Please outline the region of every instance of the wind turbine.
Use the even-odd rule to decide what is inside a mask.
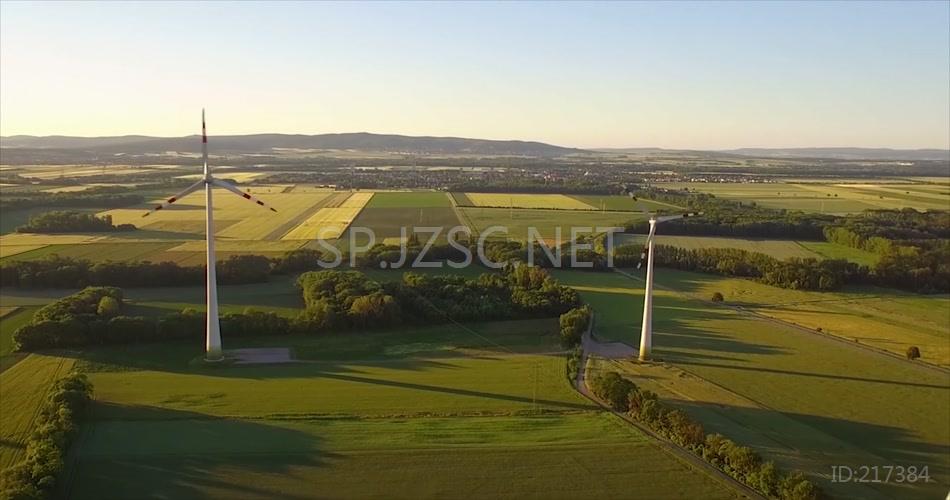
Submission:
[[[216,283],[214,230],[212,188],[216,186],[225,189],[272,211],[277,212],[274,208],[268,206],[262,201],[224,181],[213,177],[208,162],[207,137],[205,123],[205,112],[202,108],[202,141],[203,177],[186,189],[153,208],[141,217],[147,217],[157,211],[162,210],[189,194],[203,187],[205,188],[206,210],[206,245],[207,267],[206,298],[207,302],[206,351],[206,360],[215,361],[223,359],[222,344],[220,335]]]
[[[664,222],[702,215],[702,212],[689,212],[684,214],[665,216],[652,216],[649,220],[649,234],[637,268],[641,268],[645,258],[647,264],[645,286],[643,317],[640,341],[639,358],[642,362],[650,358],[652,346],[652,319],[653,289],[655,232],[657,224]]]

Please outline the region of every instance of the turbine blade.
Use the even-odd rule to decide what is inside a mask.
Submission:
[[[232,185],[219,179],[214,179],[210,182],[215,186],[220,187],[236,194],[274,212],[277,212],[277,210],[265,204],[264,202],[248,193],[244,192]]]
[[[141,216],[144,218],[155,212],[163,209],[174,203],[183,197],[198,189],[204,185],[204,179],[201,179],[181,192],[171,197],[162,203],[156,206]]]
[[[204,175],[208,175],[210,171],[208,163],[207,138],[205,119],[205,111],[202,107],[202,146],[203,168]]]

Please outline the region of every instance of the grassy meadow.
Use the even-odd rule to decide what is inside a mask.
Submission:
[[[107,347],[76,354],[78,367],[88,372],[97,392],[73,456],[74,466],[67,489],[71,498],[123,498],[148,490],[153,496],[242,498],[285,495],[318,487],[336,497],[442,497],[460,494],[477,497],[507,496],[553,498],[592,492],[602,496],[622,496],[633,485],[649,496],[676,495],[734,499],[735,492],[663,451],[636,430],[574,393],[564,374],[564,357],[548,353],[557,346],[556,320],[532,320],[302,337],[227,340],[229,348],[268,345],[290,346],[303,361],[286,365],[197,368],[188,362],[200,353],[199,342]],[[611,472],[594,484],[576,475],[576,467]]]
[[[726,304],[812,329],[821,328],[823,332],[903,356],[909,346],[919,346],[923,360],[933,364],[950,367],[950,333],[947,329],[947,312],[950,308],[950,297],[943,295],[922,295],[875,287],[849,287],[837,292],[817,292],[782,289],[747,280],[663,269],[657,282],[705,300],[717,291],[723,294]]]

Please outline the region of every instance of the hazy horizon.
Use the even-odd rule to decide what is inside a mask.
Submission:
[[[931,147],[909,148],[899,148],[864,146],[829,146],[825,145],[805,146],[747,146],[732,148],[693,148],[687,147],[675,148],[651,146],[618,146],[582,147],[569,144],[560,144],[516,138],[486,140],[530,142],[540,142],[548,145],[586,150],[617,150],[650,149],[694,151],[707,151],[711,152],[747,149],[780,150],[805,149],[846,149],[850,148],[863,149],[888,149],[897,151],[934,150],[946,151],[950,152],[950,148]],[[311,134],[287,132],[252,132],[236,134],[217,134],[230,136],[279,135],[323,135],[364,134],[411,137],[450,138],[461,139],[484,140],[485,138],[475,137],[441,136],[432,134],[410,135],[397,133],[361,131],[357,132],[328,132],[317,134]],[[132,133],[107,136],[86,136],[59,134],[40,135],[30,134],[22,134],[2,135],[0,138],[7,139],[15,137],[35,137],[39,138],[70,137],[89,139],[95,139],[111,137],[133,137],[166,138],[170,139],[193,136],[198,138],[201,133],[192,133],[175,136],[162,136]],[[209,133],[210,139],[213,143],[214,134]]]
[[[654,147],[671,149],[722,150],[741,148],[833,148],[950,149],[950,3],[597,3],[342,4],[338,3],[100,3],[3,3],[0,11],[0,135],[148,136],[179,137],[198,133],[200,108],[208,107],[210,135],[269,133],[316,134],[362,131],[398,135],[534,141],[585,149]]]

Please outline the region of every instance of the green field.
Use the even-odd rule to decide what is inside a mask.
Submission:
[[[695,284],[717,279],[705,275],[660,269],[656,272],[658,285],[675,288],[688,295],[662,289],[655,294],[654,354],[662,360],[754,406],[754,410],[744,410],[729,400],[713,399],[702,405],[702,395],[680,395],[685,400],[693,399],[698,413],[716,412],[724,434],[741,436],[748,431],[767,439],[749,442],[768,458],[797,457],[794,463],[828,488],[831,464],[928,465],[934,484],[913,486],[893,484],[874,488],[889,496],[905,498],[931,498],[945,493],[950,475],[947,458],[950,447],[950,383],[946,373],[749,315],[694,299],[688,294],[704,292]],[[600,338],[622,340],[637,346],[642,308],[642,281],[613,274],[556,271],[557,278],[578,288],[597,313],[595,332]],[[863,330],[874,328],[898,337],[892,318],[864,319]],[[934,301],[927,316],[932,319],[946,311],[946,302]],[[861,315],[855,309],[847,313],[822,313],[823,318],[838,315],[843,323]],[[846,489],[851,496],[863,497],[862,488]],[[724,426],[719,419],[731,418],[733,423]],[[747,295],[750,301],[764,290]],[[795,424],[794,428],[784,425],[790,418]],[[944,345],[948,334],[943,326]],[[916,328],[911,323],[904,331]]]
[[[408,236],[415,227],[442,227],[441,239],[445,240],[445,234],[454,227],[462,225],[456,216],[447,194],[442,192],[377,192],[353,222],[352,226],[373,229],[377,243],[385,243],[395,244],[399,242],[402,227]],[[424,242],[428,239],[429,233],[420,232],[419,239]],[[366,245],[365,237],[360,237],[356,239],[359,245]]]
[[[448,193],[442,192],[421,191],[405,192],[400,192],[377,192],[367,205],[367,208],[415,208],[448,207],[452,206],[448,197]]]
[[[24,356],[13,352],[14,346],[13,335],[18,328],[30,322],[38,306],[8,306],[4,300],[4,307],[10,310],[0,318],[0,374],[16,363]]]
[[[834,213],[851,213],[871,209],[896,209],[908,207],[924,210],[950,210],[950,193],[930,190],[921,191],[916,185],[894,184],[876,184],[780,183],[688,183],[664,183],[660,186],[669,189],[687,189],[712,194],[718,197],[745,202],[754,202],[762,207],[801,210],[811,212]]]
[[[636,430],[577,395],[564,377],[564,357],[545,353],[556,348],[557,321],[550,319],[341,334],[301,337],[226,340],[229,348],[266,345],[291,346],[305,362],[287,365],[196,368],[188,365],[201,346],[179,343],[98,348],[79,354],[79,368],[88,371],[95,388],[95,400],[76,446],[68,493],[71,498],[125,498],[143,493],[170,498],[222,496],[232,498],[287,496],[288,492],[319,490],[333,497],[380,496],[406,498],[455,496],[556,498],[584,494],[621,497],[633,486],[648,496],[735,498],[735,492],[663,451]]]
[[[829,259],[844,259],[861,265],[874,266],[880,260],[880,255],[867,251],[829,242],[803,241],[796,242],[806,249],[817,254],[820,258]]]
[[[462,207],[458,209],[476,226],[472,229],[480,234],[490,227],[499,226],[507,229],[508,239],[525,241],[529,233],[529,227],[534,227],[545,241],[556,241],[557,227],[561,229],[560,240],[565,241],[570,240],[572,227],[583,228],[610,227],[619,227],[630,221],[643,218],[642,214],[632,214],[628,212],[614,212],[567,210],[544,210],[522,209],[486,208]],[[494,232],[491,239],[505,239],[505,232]],[[581,232],[577,234],[591,234]]]
[[[532,194],[510,193],[474,193],[470,192],[464,194],[464,198],[470,201],[476,207],[494,207],[540,209],[585,210],[594,210],[595,207],[573,197],[560,194]]]
[[[661,211],[669,211],[682,210],[682,207],[677,206],[657,201],[645,199],[639,199],[635,200],[627,196],[613,195],[571,195],[571,197],[592,206],[596,209],[623,211],[646,211],[650,212]]]
[[[804,241],[724,237],[664,235],[656,235],[656,241],[658,245],[667,245],[689,249],[712,248],[733,248],[766,254],[779,259],[793,258],[844,259],[863,265],[872,265],[877,262],[879,256],[873,253],[833,243]],[[645,235],[635,234],[616,234],[615,239],[616,245],[629,244],[642,245],[645,241]]]
[[[33,429],[33,421],[46,396],[46,392],[54,381],[69,372],[74,363],[74,359],[36,354],[31,354],[19,362],[0,372],[0,470],[12,465],[25,458],[25,443]]]
[[[659,282],[678,290],[705,299],[717,291],[723,294],[726,304],[740,307],[759,314],[804,326],[810,329],[820,328],[826,333],[903,356],[909,346],[917,346],[921,349],[922,361],[950,367],[950,333],[947,328],[947,315],[950,310],[950,297],[943,295],[922,295],[875,287],[847,287],[841,292],[813,292],[778,288],[743,279],[668,270],[664,269]]]

